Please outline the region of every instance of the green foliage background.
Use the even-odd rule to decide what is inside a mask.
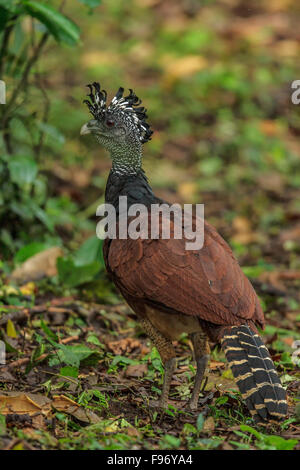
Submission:
[[[225,195],[227,203],[222,209],[223,221],[230,225],[238,214],[251,220],[250,230],[262,232],[259,238],[264,244],[270,235],[276,236],[289,221],[299,215],[300,205],[298,188],[300,183],[299,134],[299,108],[291,103],[291,84],[299,75],[298,57],[299,47],[295,26],[300,13],[297,2],[281,0],[271,6],[268,2],[253,2],[249,8],[243,1],[211,1],[161,2],[157,0],[138,0],[103,2],[89,0],[77,2],[44,2],[10,0],[0,3],[2,36],[1,77],[6,82],[8,103],[0,108],[2,133],[1,148],[0,237],[2,256],[8,258],[31,240],[50,244],[80,242],[94,229],[90,219],[102,195],[109,162],[103,151],[90,140],[79,138],[79,128],[90,117],[82,103],[87,83],[98,79],[111,95],[120,86],[133,87],[149,110],[150,120],[155,132],[152,141],[145,148],[144,165],[155,189],[164,196],[183,202],[210,201],[213,194],[212,212]],[[218,227],[230,233],[221,221],[212,219]],[[236,246],[237,252],[243,254],[243,246]],[[293,195],[285,200],[283,194]],[[299,263],[293,258],[294,268]]]

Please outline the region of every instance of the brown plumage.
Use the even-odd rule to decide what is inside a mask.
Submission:
[[[167,312],[173,311],[221,326],[215,339],[220,339],[222,326],[239,325],[248,320],[255,330],[254,325],[264,326],[264,316],[255,292],[251,284],[240,268],[230,248],[210,224],[204,222],[205,231],[204,240],[204,246],[199,250],[186,250],[185,246],[187,238],[120,240],[105,240],[104,250],[106,265],[108,271],[124,296],[129,301],[137,304],[138,314],[142,316],[146,306],[156,306]],[[171,220],[171,238],[174,233]],[[149,228],[152,220],[149,215]]]
[[[175,353],[171,341],[176,339],[184,332],[189,333],[193,342],[197,369],[194,392],[190,404],[191,409],[197,408],[198,397],[209,354],[207,337],[221,343],[243,396],[250,411],[258,423],[283,417],[286,413],[286,403],[285,392],[281,385],[270,357],[258,334],[256,326],[264,327],[264,316],[256,294],[250,282],[243,273],[230,248],[211,225],[204,221],[204,244],[202,249],[190,251],[185,249],[186,238],[174,239],[174,222],[171,222],[171,239],[150,239],[151,217],[147,215],[149,230],[149,239],[106,240],[104,246],[104,257],[107,271],[125,299],[141,320],[142,325],[157,347],[167,369],[162,398],[160,403],[163,407],[167,406],[167,399],[170,382],[174,368]],[[169,223],[169,219],[160,219],[160,235],[162,232],[162,223]]]
[[[204,246],[198,250],[186,250],[186,242],[192,240],[185,225],[185,235],[180,240],[173,237],[178,219],[161,216],[157,223],[147,215],[139,215],[140,227],[145,227],[148,221],[148,232],[138,239],[106,239],[104,245],[104,257],[107,271],[124,298],[138,316],[142,326],[159,351],[165,368],[163,387],[160,402],[161,407],[166,407],[170,385],[175,366],[175,352],[172,342],[185,332],[189,334],[193,345],[197,369],[190,407],[196,410],[202,381],[209,358],[208,338],[220,342],[240,390],[252,415],[257,422],[266,422],[283,418],[287,410],[286,394],[280,382],[269,354],[258,333],[257,327],[264,327],[264,315],[253,287],[240,268],[229,246],[209,223],[204,222]],[[126,215],[119,206],[119,196],[126,196],[128,209],[134,204],[139,203],[150,210],[152,205],[163,203],[154,194],[141,167],[142,144],[150,138],[152,132],[146,122],[146,111],[135,110],[134,103],[141,104],[133,93],[123,99],[123,88],[119,90],[111,105],[106,108],[106,93],[100,91],[100,84],[94,84],[95,97],[91,85],[89,97],[93,103],[88,106],[95,119],[83,126],[82,133],[94,133],[101,144],[110,151],[113,164],[106,186],[105,201],[115,206],[119,224]],[[161,237],[163,225],[170,222],[171,226],[170,236],[167,240]],[[161,235],[151,240],[151,229],[154,223],[159,224],[156,231]],[[194,215],[193,222],[193,232],[197,221]]]

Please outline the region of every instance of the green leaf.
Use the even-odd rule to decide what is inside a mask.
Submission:
[[[256,430],[250,426],[246,425],[240,425],[240,427],[241,431],[248,432],[253,435],[258,439],[261,440],[263,435]]]
[[[76,378],[78,377],[78,373],[79,371],[77,367],[67,366],[60,369],[60,375],[67,377],[72,377]]]
[[[54,141],[62,146],[65,142],[65,138],[63,134],[55,127],[47,123],[42,122],[38,121],[40,122],[37,122],[37,127]]]
[[[9,10],[12,8],[14,2],[12,1],[14,0],[0,0],[0,6],[3,7],[4,7]]]
[[[95,334],[91,333],[91,335],[90,333],[86,340],[87,342],[101,347],[104,347],[104,345],[100,342],[98,338]]]
[[[180,439],[172,435],[166,434],[164,437],[165,442],[170,446],[176,448],[180,446]]]
[[[118,356],[115,356],[112,362],[111,366],[113,366],[121,363],[122,364],[126,364],[133,365],[138,363],[138,361],[134,360],[124,356],[116,355]]]
[[[47,326],[43,320],[41,320],[41,326],[47,337],[55,341],[59,340],[58,339],[57,335]]]
[[[44,353],[46,348],[44,343],[42,343],[34,350],[31,356],[30,362],[27,365],[25,370],[25,374],[28,374],[36,365],[44,360],[43,358],[41,359],[40,360],[41,357]]]
[[[86,5],[90,8],[92,9],[95,8],[100,5],[102,0],[77,0],[81,3]]]
[[[6,428],[6,417],[4,415],[0,414],[0,436],[1,436],[5,435],[7,431]]]
[[[53,346],[57,350],[56,355],[52,358],[51,365],[57,364],[57,356],[59,361],[73,367],[79,368],[81,362],[91,356],[99,356],[99,353],[96,351],[91,349],[84,345],[78,345],[70,346],[57,343],[48,338],[48,340]]]
[[[217,398],[215,402],[215,405],[218,406],[222,405],[226,403],[227,403],[228,399],[228,396],[222,396],[218,398]]]
[[[296,439],[287,439],[287,440],[279,436],[273,435],[269,435],[271,436],[264,436],[264,443],[267,448],[271,450],[271,447],[273,450],[273,448],[277,450],[293,450],[296,445],[298,444],[298,440]]]
[[[45,243],[38,242],[34,242],[22,247],[16,254],[14,258],[15,263],[20,264],[18,263],[22,263],[32,256],[49,248],[49,244]]]
[[[200,431],[203,429],[204,421],[205,421],[204,417],[202,413],[200,413],[197,418],[197,430]]]
[[[183,434],[187,435],[191,434],[195,434],[197,433],[197,429],[191,424],[189,423],[185,423],[183,427]]]
[[[32,183],[36,177],[38,170],[37,164],[34,160],[29,157],[21,156],[17,156],[19,157],[14,157],[8,162],[8,166],[10,173],[11,180],[20,186],[27,185]]]
[[[262,266],[244,266],[243,265],[242,270],[247,277],[255,278],[259,277],[262,273],[266,271],[266,269]]]
[[[4,8],[10,12],[13,13],[17,11],[19,12],[21,10],[20,6],[16,0],[0,0],[0,6]]]
[[[57,266],[59,278],[62,283],[69,287],[75,287],[88,282],[94,279],[95,275],[101,270],[101,266],[99,262],[95,261],[89,264],[82,266],[76,266],[73,260],[69,258],[58,258],[57,262]]]
[[[96,261],[100,263],[102,262],[102,251],[103,240],[98,239],[96,236],[92,236],[84,242],[74,256],[74,264],[77,266],[82,266],[90,264]]]
[[[48,5],[35,1],[22,1],[25,8],[30,15],[38,19],[40,22],[46,26],[50,34],[52,34],[57,41],[65,43],[69,45],[75,45],[79,42],[80,32],[79,28],[74,22],[58,11]]]
[[[24,9],[23,8],[16,0],[0,0],[0,31],[1,31],[5,28],[6,24],[15,14],[18,15],[22,14]]]
[[[3,243],[5,245],[13,252],[15,248],[14,240],[8,230],[7,230],[3,228],[0,232],[0,239]]]
[[[14,323],[9,319],[8,319],[7,323],[6,332],[7,336],[13,338],[17,338],[17,333],[15,329]]]
[[[10,16],[9,11],[1,6],[1,2],[0,4],[0,31],[3,31],[8,20]]]
[[[156,370],[162,374],[164,374],[164,369],[163,367],[161,358],[159,353],[155,346],[153,347],[150,354],[151,362],[155,370]]]
[[[54,231],[54,226],[52,221],[43,209],[37,205],[35,201],[31,199],[31,200],[27,201],[27,203],[26,208],[28,212],[31,211],[34,216],[35,217],[41,222],[42,222],[45,227],[47,227],[48,230],[53,233]],[[20,216],[24,218],[24,214],[21,213]]]

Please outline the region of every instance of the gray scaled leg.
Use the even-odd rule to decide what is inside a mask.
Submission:
[[[195,361],[196,361],[197,367],[194,385],[192,396],[189,403],[189,407],[192,411],[197,409],[198,400],[201,387],[202,381],[204,377],[206,368],[210,357],[210,350],[206,334],[202,332],[191,333],[190,337],[193,345]]]
[[[171,341],[160,333],[152,324],[147,318],[141,318],[141,325],[145,332],[150,338],[154,344],[158,351],[161,357],[164,367],[164,378],[161,396],[159,401],[156,405],[160,408],[165,409],[168,407],[168,398],[170,387],[170,385],[175,368],[176,362],[175,350]]]

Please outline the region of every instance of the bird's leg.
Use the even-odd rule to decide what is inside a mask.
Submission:
[[[164,362],[163,360],[164,366],[164,378],[162,390],[161,397],[159,401],[159,407],[165,410],[168,406],[168,399],[171,381],[175,369],[176,363],[176,358],[174,357]]]
[[[189,407],[192,411],[197,409],[198,400],[202,382],[210,355],[210,350],[206,335],[202,332],[191,333],[190,337],[193,345],[194,355],[197,366],[196,374],[192,396],[189,403]]]
[[[154,344],[158,351],[161,357],[164,367],[164,378],[161,396],[159,401],[157,405],[159,408],[166,409],[168,405],[168,398],[170,387],[170,385],[175,368],[176,362],[175,350],[171,341],[160,333],[152,324],[148,319],[144,318],[141,320],[141,324],[145,332],[150,338]]]

